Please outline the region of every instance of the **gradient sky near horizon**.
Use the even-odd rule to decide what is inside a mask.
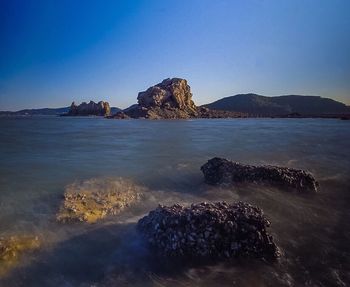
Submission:
[[[136,102],[137,93],[169,77],[185,77],[191,86],[195,103],[202,104],[230,95],[252,92],[265,95],[299,94],[325,96],[350,104],[350,1],[346,0],[283,0],[239,0],[226,1],[222,0],[124,1],[106,1],[38,0],[34,1],[0,0],[0,110],[16,110],[25,108],[56,107],[68,106],[72,101],[107,100],[111,105],[124,108]]]

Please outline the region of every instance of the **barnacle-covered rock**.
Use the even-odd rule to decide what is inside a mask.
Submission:
[[[226,259],[238,257],[249,257],[270,259],[276,259],[279,255],[279,251],[273,240],[272,236],[267,233],[267,227],[271,224],[263,214],[262,210],[247,203],[241,202],[230,204],[224,202],[210,203],[193,204],[189,207],[185,207],[178,204],[169,207],[160,206],[138,221],[138,229],[161,256],[180,257],[216,259]]]
[[[309,191],[316,192],[317,190],[318,184],[312,174],[307,171],[284,167],[265,165],[262,166],[246,165],[230,161],[226,159],[216,157],[211,159],[205,164],[201,168],[205,178],[206,183],[214,185],[219,184],[233,184],[246,182],[257,183],[265,183],[298,190],[299,191]]]

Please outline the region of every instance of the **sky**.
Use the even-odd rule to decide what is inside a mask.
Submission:
[[[124,108],[136,103],[137,93],[167,78],[178,77],[187,79],[193,94],[193,99],[197,105],[208,103],[226,96],[251,92],[269,96],[289,94],[317,95],[332,98],[350,104],[350,1],[346,0],[240,0],[164,0],[124,1],[26,0],[0,0],[0,110],[17,110],[25,108],[56,107],[68,106],[73,102],[106,100],[113,106]]]

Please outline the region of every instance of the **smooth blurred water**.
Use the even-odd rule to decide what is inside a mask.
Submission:
[[[39,234],[45,240],[41,251],[23,256],[23,263],[6,278],[0,280],[0,286],[306,286],[345,286],[350,283],[350,210],[350,125],[349,121],[318,119],[255,119],[155,121],[143,120],[108,120],[99,118],[38,117],[0,118],[0,235],[25,234]],[[284,253],[279,263],[269,264],[258,261],[240,261],[236,263],[205,266],[175,266],[159,261],[150,254],[135,231],[135,221],[159,203],[165,204],[198,202],[224,200],[230,201],[243,200],[260,206],[272,223],[271,232]],[[66,186],[74,182],[95,178],[108,181],[118,177],[125,177],[149,189],[149,199],[115,217],[111,217],[96,224],[59,224],[54,220]],[[320,193],[313,195],[304,195],[271,188],[246,186],[228,189],[210,187],[204,184],[200,166],[213,156],[220,156],[244,163],[259,164],[273,164],[310,170],[320,182]]]

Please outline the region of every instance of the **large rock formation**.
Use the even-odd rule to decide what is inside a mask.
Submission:
[[[276,259],[279,255],[279,251],[272,238],[267,232],[267,228],[270,224],[260,209],[249,204],[241,202],[233,204],[228,204],[224,202],[208,203],[192,204],[189,208],[176,204],[170,207],[160,206],[138,222],[138,229],[145,237],[159,255],[170,257],[180,257],[198,259],[226,259],[236,257],[250,257],[270,259]]]
[[[77,106],[74,101],[73,103],[72,103],[68,112],[66,115],[69,116],[87,116],[91,115],[98,116],[106,116],[110,115],[111,111],[110,107],[108,102],[101,101],[97,103],[91,101],[88,103],[84,102],[81,104]]]
[[[134,118],[165,119],[185,118],[198,117],[197,108],[192,99],[190,87],[185,79],[175,78],[170,79],[165,79],[160,83],[147,89],[147,90],[139,93],[137,98],[138,100],[138,105],[135,105],[124,111],[127,115]]]
[[[312,175],[312,174],[303,170],[299,170],[290,168],[266,165],[262,166],[245,165],[225,159],[216,157],[211,159],[201,167],[206,183],[215,185],[218,184],[236,184],[245,182],[256,183],[265,183],[282,187],[288,189],[295,189],[299,191],[308,191],[317,192],[318,183]]]
[[[195,104],[192,100],[192,96],[191,92],[190,87],[185,79],[174,78],[172,79],[165,79],[160,83],[147,89],[146,91],[139,93],[137,98],[139,105],[147,108],[157,107],[170,108],[177,108],[181,110],[186,110],[190,111],[195,112],[196,108]]]

